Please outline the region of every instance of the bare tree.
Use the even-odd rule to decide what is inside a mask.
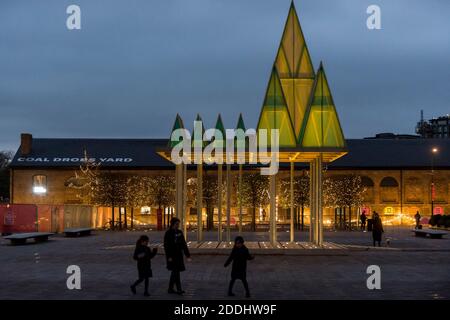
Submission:
[[[259,173],[250,173],[248,174],[244,174],[242,178],[242,186],[241,197],[242,205],[246,207],[250,207],[252,210],[252,230],[256,232],[256,209],[259,207],[268,205],[269,201],[268,191],[269,187],[269,180],[267,176],[260,175]]]
[[[309,182],[309,176],[307,172],[303,172],[301,176],[295,176],[293,180],[294,194],[294,204],[296,213],[295,219],[295,223],[297,227],[301,227],[302,231],[304,228],[304,209],[309,206],[310,197]],[[280,201],[280,205],[285,208],[290,208],[290,200],[291,196],[290,187],[290,178],[280,180],[280,195],[279,197]],[[300,215],[299,216],[298,211],[300,211]]]
[[[346,215],[348,208],[349,220],[349,228],[351,231],[352,213],[352,209],[355,208],[361,207],[363,203],[363,196],[366,188],[362,184],[361,177],[358,175],[352,174],[350,175],[343,175],[331,177],[327,177],[324,182],[324,206],[331,207],[338,209],[339,213],[340,227],[343,227],[342,224],[346,225],[347,222]],[[335,225],[337,218],[337,212],[335,212]],[[342,217],[342,212],[343,214],[343,220]]]
[[[13,155],[14,154],[10,151],[0,151],[0,202],[5,201],[9,199],[10,191],[10,172],[8,167],[12,159]]]

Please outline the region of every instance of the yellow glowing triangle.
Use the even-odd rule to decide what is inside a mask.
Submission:
[[[303,35],[294,4],[292,2],[287,19],[275,62],[276,67],[281,80],[283,90],[296,137],[298,139],[303,121],[305,112],[314,80],[314,71],[307,46]]]
[[[322,64],[321,64],[316,77],[306,113],[305,116],[299,141],[299,143],[302,147],[323,148],[341,148],[345,147],[345,141],[331,93]]]
[[[262,108],[257,128],[258,132],[258,141],[261,141],[261,129],[267,130],[267,145],[271,147],[271,129],[279,129],[279,147],[296,147],[296,138],[288,110],[278,74],[275,68],[273,68],[265,97],[263,108]]]

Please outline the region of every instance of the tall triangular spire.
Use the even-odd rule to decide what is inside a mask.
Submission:
[[[308,148],[319,148],[323,147],[334,148],[341,148],[346,147],[346,143],[344,137],[332,96],[326,76],[322,63],[320,64],[314,84],[306,113],[304,122],[299,140],[299,144],[303,147]]]
[[[202,130],[200,138],[198,142],[195,136],[195,126],[193,129],[191,138],[192,140],[192,145],[194,146],[198,146],[200,145],[204,147],[206,143],[207,142],[203,141],[203,137],[205,132],[205,127],[202,119],[200,115],[201,114],[197,114],[195,121],[201,122],[202,126]]]
[[[310,56],[293,1],[292,1],[280,43],[276,59],[274,64],[280,77],[282,86],[296,136],[298,138],[300,131],[309,97],[314,80],[314,70]]]
[[[236,127],[236,129],[241,129],[245,132],[246,130],[243,118],[242,113],[240,113]]]
[[[296,147],[296,137],[292,126],[292,122],[289,114],[284,95],[282,90],[280,80],[275,66],[272,70],[271,77],[267,89],[257,128],[258,132],[258,141],[259,139],[259,130],[263,129],[267,129],[267,142],[269,147],[271,144],[271,129],[279,129],[279,147]]]
[[[175,130],[180,129],[184,129],[184,125],[182,120],[179,114],[177,113],[172,129],[171,134],[172,137],[172,134]],[[173,148],[175,146],[182,141],[172,141],[170,138],[169,141],[169,147]]]
[[[214,141],[214,145],[218,147],[223,147],[225,146],[226,134],[225,128],[220,114],[219,114],[216,122],[215,129],[221,132],[222,134],[222,139],[215,139]]]

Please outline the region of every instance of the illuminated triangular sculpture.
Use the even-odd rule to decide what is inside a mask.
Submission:
[[[177,114],[176,117],[174,124],[172,128],[171,135],[172,137],[172,134],[175,130],[180,129],[184,129],[184,125],[182,120],[179,114]],[[169,147],[173,148],[175,146],[180,142],[182,141],[172,141],[172,139],[169,139]]]
[[[298,138],[306,109],[309,97],[314,80],[314,70],[309,53],[293,2],[292,1],[275,62],[275,66],[278,72],[286,101],[292,121],[296,137]]]
[[[266,93],[257,128],[258,136],[258,141],[261,141],[260,136],[260,130],[263,129],[267,130],[267,146],[271,146],[271,129],[279,129],[279,147],[296,147],[296,136],[294,132],[286,101],[282,90],[280,80],[275,66],[272,70],[271,76]]]
[[[321,62],[314,84],[305,117],[299,141],[300,146],[306,148],[345,148],[346,144],[334,103],[325,73],[322,63]]]
[[[225,127],[224,127],[222,119],[220,114],[219,114],[217,119],[215,129],[221,132],[222,136],[222,139],[214,139],[214,145],[217,147],[221,148],[225,147],[226,135]]]
[[[236,127],[236,129],[241,129],[245,132],[246,130],[245,125],[243,119],[242,113],[240,113]]]
[[[194,123],[195,124],[195,122],[201,122],[202,126],[202,128],[201,137],[198,137],[198,140],[197,137],[195,135],[195,125],[194,127],[192,131],[191,137],[192,141],[192,146],[196,147],[200,147],[203,148],[206,144],[206,142],[202,140],[205,132],[205,127],[202,119],[200,115],[198,113]]]

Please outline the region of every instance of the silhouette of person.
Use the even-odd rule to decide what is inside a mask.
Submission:
[[[164,246],[166,257],[167,265],[167,269],[171,271],[168,293],[176,293],[180,295],[184,293],[181,286],[180,272],[185,271],[184,257],[182,256],[185,255],[190,262],[190,254],[183,234],[181,230],[179,230],[180,222],[178,218],[175,217],[171,219],[169,228],[166,232],[164,238]],[[176,292],[174,289],[174,284],[178,290]]]
[[[373,239],[373,246],[376,246],[376,242],[377,242],[379,247],[381,246],[381,242],[382,234],[384,231],[381,219],[377,212],[374,212],[373,219],[372,235]]]
[[[417,211],[414,217],[415,219],[416,224],[415,227],[417,229],[419,229],[421,216],[419,212],[420,211]]]
[[[361,230],[365,231],[366,225],[367,216],[366,215],[364,210],[363,210],[360,216],[361,226]]]
[[[224,265],[225,268],[232,262],[231,280],[230,281],[228,291],[228,296],[234,296],[233,292],[232,292],[234,284],[237,279],[241,280],[244,286],[246,293],[246,297],[250,297],[250,293],[247,280],[246,279],[247,264],[247,260],[251,260],[255,258],[250,255],[248,248],[244,245],[244,241],[243,237],[239,236],[235,238],[235,243],[231,253]]]
[[[149,239],[147,235],[143,235],[137,240],[136,246],[133,257],[137,261],[138,275],[138,280],[133,283],[130,288],[133,294],[136,294],[136,286],[145,281],[144,296],[149,296],[148,289],[149,282],[149,278],[152,277],[151,260],[157,253],[157,247],[152,250],[148,247]]]

